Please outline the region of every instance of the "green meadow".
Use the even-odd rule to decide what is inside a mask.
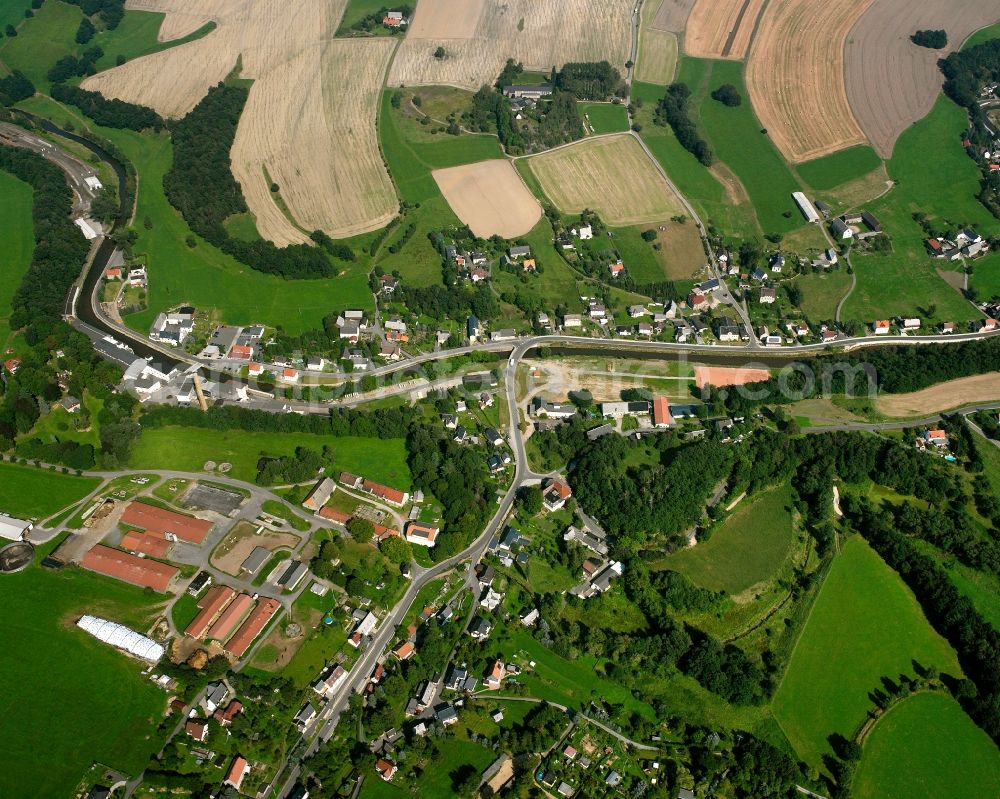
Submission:
[[[1000,795],[1000,752],[984,731],[975,725],[954,700],[946,694],[925,692],[913,695],[888,711],[876,724],[865,741],[863,758],[853,781],[851,795],[859,799],[981,799]]]
[[[0,726],[5,742],[4,767],[0,773],[0,796],[68,796],[95,761],[135,776],[141,771],[151,754],[162,745],[157,729],[168,696],[139,673],[143,665],[73,626],[84,612],[121,622],[143,632],[161,607],[140,589],[68,566],[57,573],[35,567],[0,579],[0,598],[5,609],[0,625],[0,677],[8,687],[17,686],[16,699],[10,698]],[[0,491],[8,481],[0,479]]]
[[[940,225],[972,225],[986,238],[1000,230],[1000,223],[976,200],[981,176],[978,168],[961,147],[960,134],[967,123],[965,112],[942,95],[927,116],[902,134],[887,165],[889,175],[897,184],[891,191],[868,207],[877,217],[892,240],[893,252],[886,256],[856,253],[851,257],[859,283],[844,308],[844,318],[865,321],[892,316],[920,316],[929,324],[978,318],[982,315],[935,272],[937,268],[955,268],[927,256],[924,246],[925,233],[912,216],[919,211]]]
[[[798,754],[809,764],[818,767],[832,750],[827,738],[835,733],[851,738],[864,721],[871,704],[868,693],[880,687],[883,676],[894,680],[902,673],[913,674],[913,660],[926,667],[931,665],[950,675],[961,675],[954,651],[929,625],[916,599],[900,579],[860,537],[853,537],[842,547],[822,587],[772,703],[773,713]]]
[[[864,145],[859,145],[797,165],[795,169],[801,179],[814,189],[823,190],[831,189],[870,173],[880,165],[881,160],[871,147]]]
[[[22,466],[0,462],[0,512],[5,512],[13,516],[45,518],[68,506],[77,502],[95,490],[102,483],[99,478],[79,477],[30,466]]]
[[[624,105],[612,103],[578,103],[579,113],[589,134],[591,130],[594,135],[628,131],[629,126],[627,109]]]
[[[30,264],[34,248],[34,232],[32,216],[32,204],[33,192],[30,186],[6,172],[0,172],[0,239],[3,243],[3,254],[0,258],[0,352],[6,351],[10,337],[9,321],[11,312],[11,300]]]
[[[258,432],[251,434],[241,430],[219,431],[199,428],[166,427],[147,429],[133,447],[130,466],[135,469],[156,469],[168,467],[180,471],[201,472],[206,461],[232,463],[231,477],[249,482],[255,479],[258,459],[263,457],[291,456],[299,446],[321,451],[326,445],[333,450],[333,473],[346,470],[402,490],[408,490],[411,482],[404,443],[401,439],[376,439],[349,437],[319,436],[306,433],[274,433]]]
[[[756,498],[744,500],[714,531],[708,540],[692,548],[681,550],[667,558],[663,563],[666,567],[683,573],[696,584],[715,591],[723,591],[729,594],[739,594],[751,587],[769,580],[776,574],[790,554],[795,541],[789,508],[792,499],[787,486],[769,491]]]

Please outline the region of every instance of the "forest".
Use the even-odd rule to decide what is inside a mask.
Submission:
[[[624,85],[619,71],[606,61],[601,62],[567,63],[556,73],[554,84],[557,88],[572,95],[577,99],[584,100],[604,101],[614,96],[623,96]]]
[[[248,88],[221,83],[209,90],[204,99],[181,120],[171,125],[174,153],[172,169],[164,175],[163,183],[166,196],[192,229],[208,241],[236,259],[261,272],[279,275],[287,279],[314,279],[334,277],[337,271],[322,249],[305,245],[293,245],[280,249],[268,240],[244,241],[230,237],[223,223],[228,217],[248,211],[241,187],[232,174],[229,155],[238,122],[248,96]]]

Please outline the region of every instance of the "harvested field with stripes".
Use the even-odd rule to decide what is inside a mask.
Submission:
[[[385,226],[399,210],[396,194],[381,157],[375,127],[381,85],[394,45],[388,38],[365,39],[334,39],[304,52],[254,83],[231,151],[233,171],[255,216],[259,233],[279,245],[309,241],[306,231],[322,229],[335,238],[348,237]],[[296,224],[292,223],[276,204],[269,187],[272,181],[279,185],[281,196]]]
[[[644,4],[642,11],[642,23],[640,31],[639,53],[635,71],[636,78],[641,81],[658,85],[665,85],[670,83],[676,70],[678,51],[677,35],[669,31],[654,28],[659,8],[654,2]],[[674,0],[662,0],[663,4]]]
[[[675,33],[680,33],[684,32],[691,11],[698,0],[662,0],[652,21],[652,29]]]
[[[1000,20],[1000,0],[877,0],[855,23],[846,40],[846,89],[851,108],[864,132],[880,156],[888,159],[900,134],[913,123],[929,114],[942,85],[943,79],[936,61],[959,47],[965,38],[979,28]],[[918,47],[908,37],[919,29],[947,29],[948,48],[941,51]]]
[[[447,0],[419,0],[414,17],[414,26],[400,47],[390,73],[389,85],[445,84],[474,90],[495,80],[509,57],[521,62],[526,69],[546,72],[565,63],[607,60],[622,71],[631,51],[631,14],[634,4],[631,0],[563,0],[558,3],[540,3],[535,0],[486,0],[470,4]],[[469,22],[480,4],[483,8],[473,29]],[[444,58],[436,58],[434,54],[439,46],[445,50]]]
[[[610,225],[629,225],[662,221],[684,212],[683,205],[636,139],[630,133],[587,140],[530,158],[527,162],[548,197],[563,213],[578,213],[588,208],[596,212]]]
[[[746,54],[756,21],[764,5],[764,0],[698,0],[687,21],[684,43],[686,53],[697,57],[742,59]]]
[[[764,9],[747,61],[746,80],[754,110],[780,152],[791,162],[800,162],[866,142],[866,137],[853,115],[846,94],[844,50],[848,33],[874,0],[834,0],[821,4],[806,0],[772,0]]]

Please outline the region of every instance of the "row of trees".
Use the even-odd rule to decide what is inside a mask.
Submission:
[[[680,144],[706,166],[710,166],[714,161],[714,155],[708,142],[703,138],[690,114],[690,88],[684,83],[677,82],[669,85],[664,96],[658,103],[654,118],[657,124],[671,126]]]
[[[57,101],[74,105],[99,125],[114,128],[123,128],[138,131],[149,129],[160,131],[165,124],[161,116],[150,108],[116,99],[108,99],[98,92],[89,91],[63,83],[54,83],[49,94]]]
[[[293,245],[280,249],[268,240],[244,241],[231,238],[223,223],[228,217],[248,210],[241,188],[232,173],[229,155],[240,117],[249,93],[247,88],[221,83],[211,89],[197,106],[171,128],[174,146],[173,166],[163,179],[164,191],[169,201],[182,215],[192,230],[228,254],[258,271],[291,279],[334,277],[336,270],[322,249],[305,245]]]

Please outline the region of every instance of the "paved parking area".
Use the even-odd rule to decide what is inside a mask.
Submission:
[[[184,507],[213,511],[227,517],[240,507],[245,499],[241,494],[199,482],[188,491],[183,501]]]

